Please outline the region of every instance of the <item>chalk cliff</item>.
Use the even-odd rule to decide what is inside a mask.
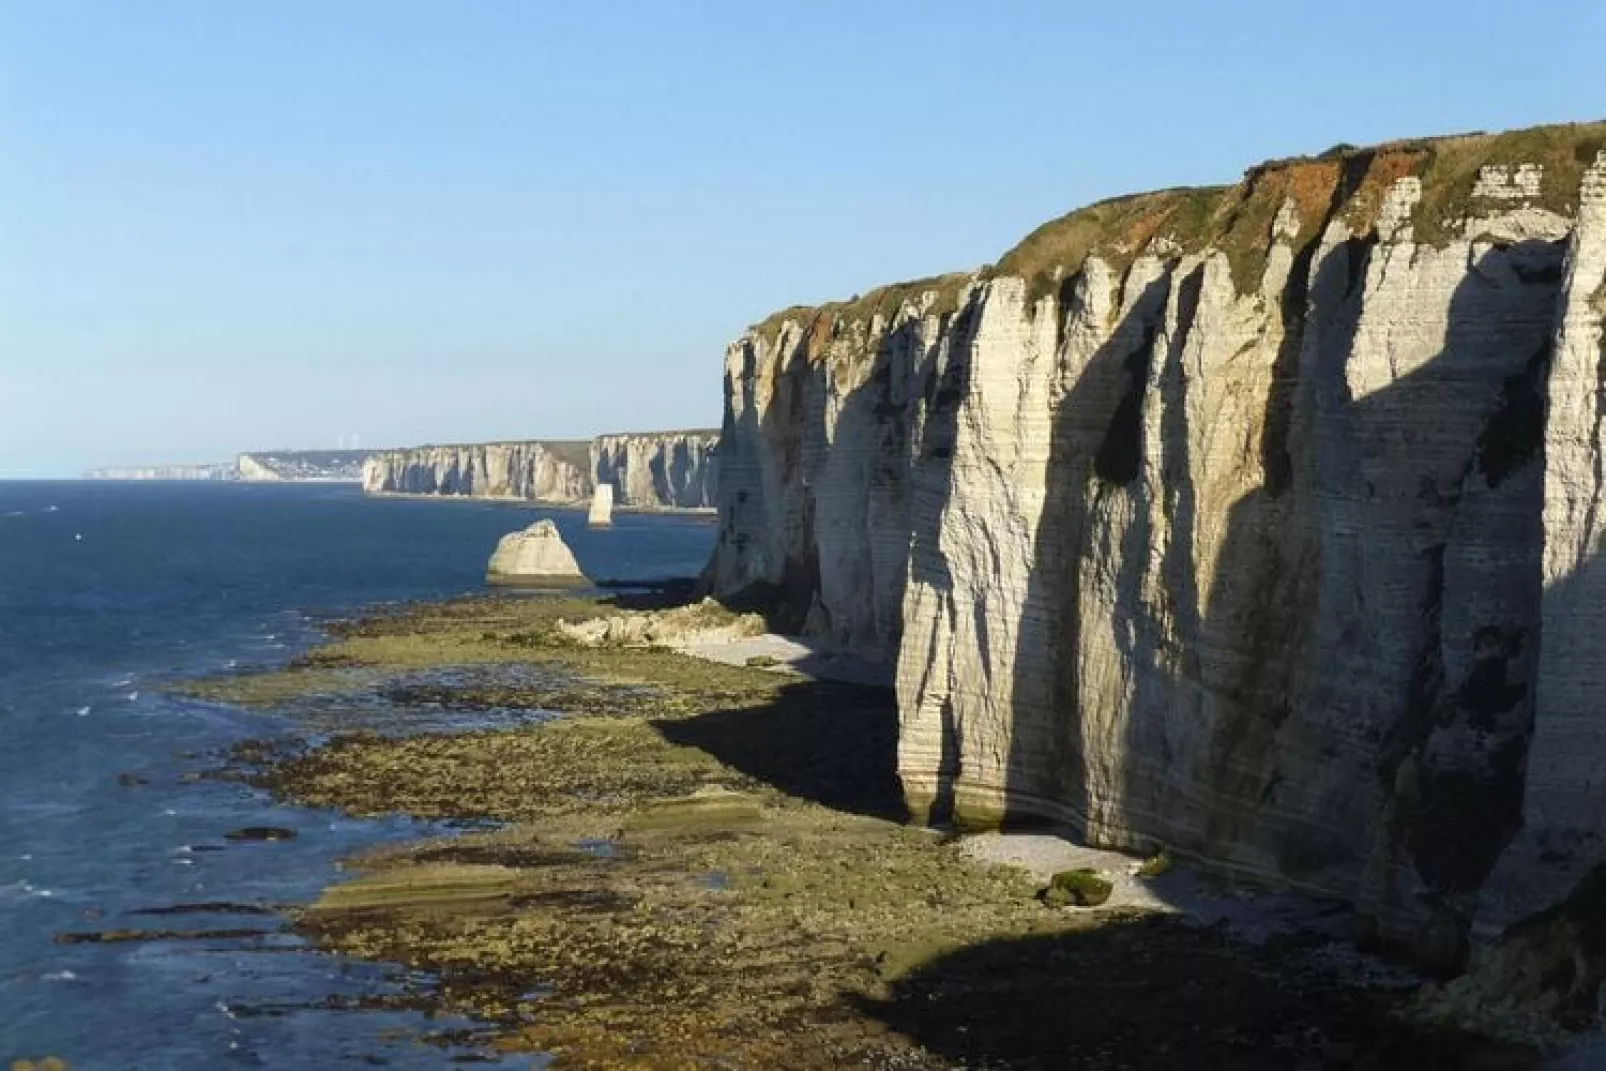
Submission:
[[[83,472],[83,478],[93,480],[138,481],[167,480],[198,480],[213,481],[236,479],[234,466],[220,463],[178,464],[147,466],[116,466],[91,469]]]
[[[415,494],[520,499],[557,503],[574,503],[590,497],[588,444],[583,441],[526,441],[418,447],[377,452],[368,459],[363,468],[363,490],[371,494]]]
[[[590,452],[592,477],[599,484],[612,484],[615,489],[615,505],[627,508],[660,509],[664,508],[705,509],[714,506],[718,469],[717,452],[718,431],[665,432],[606,434],[593,439]]]
[[[340,449],[336,450],[283,450],[242,453],[236,457],[237,479],[250,482],[312,481],[317,482],[355,482],[361,479],[364,465],[373,451]]]
[[[718,433],[709,430],[607,434],[588,441],[538,441],[419,447],[373,453],[363,469],[363,490],[374,494],[393,493],[527,499],[555,503],[574,503],[590,499],[596,486],[609,483],[614,489],[614,506],[629,509],[712,509],[715,503]]]
[[[1472,941],[1560,899],[1606,855],[1606,590],[1598,561],[1606,445],[1603,322],[1606,296],[1606,123],[1399,143],[1259,166],[1233,187],[1165,191],[1102,202],[1041,227],[989,269],[881,289],[849,302],[778,312],[728,348],[719,482],[720,538],[707,578],[720,598],[764,602],[781,622],[898,659],[901,776],[916,815],[988,825],[1010,816],[1068,823],[1102,846],[1171,848],[1229,870],[1355,901],[1370,931],[1453,968]]]

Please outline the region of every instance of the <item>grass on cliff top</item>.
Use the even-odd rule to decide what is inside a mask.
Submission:
[[[1490,165],[1540,164],[1544,168],[1541,192],[1534,205],[1566,216],[1575,212],[1581,175],[1606,145],[1606,121],[1542,126],[1494,134],[1477,133],[1394,141],[1371,147],[1337,146],[1319,155],[1271,160],[1247,169],[1244,178],[1232,186],[1180,188],[1113,197],[1076,210],[1040,226],[999,259],[995,269],[895,284],[848,301],[781,310],[751,329],[770,340],[788,319],[807,325],[827,317],[834,326],[888,312],[925,289],[939,292],[939,308],[954,301],[965,284],[992,276],[1018,276],[1027,282],[1029,303],[1059,292],[1064,281],[1074,277],[1091,254],[1106,259],[1120,274],[1157,239],[1169,239],[1176,254],[1216,249],[1227,255],[1236,288],[1241,295],[1257,291],[1271,244],[1271,227],[1285,199],[1292,198],[1300,215],[1296,249],[1317,238],[1330,215],[1337,213],[1357,235],[1371,231],[1388,189],[1400,176],[1415,175],[1422,181],[1422,196],[1413,213],[1415,240],[1438,246],[1460,236],[1462,219],[1506,210],[1521,202],[1479,203],[1471,194],[1480,168]]]
[[[1423,194],[1414,214],[1415,240],[1438,245],[1459,235],[1458,222],[1466,217],[1499,211],[1504,205],[1480,203],[1471,196],[1479,168],[1490,165],[1540,164],[1544,168],[1538,206],[1568,217],[1577,211],[1579,186],[1584,172],[1606,146],[1606,122],[1537,127],[1494,134],[1467,135],[1417,143],[1424,156],[1421,171]]]
[[[696,437],[701,436],[717,438],[721,433],[720,428],[687,428],[683,429],[665,429],[642,431],[611,431],[599,433],[592,441],[617,438],[632,438],[674,436]]]
[[[416,446],[395,448],[373,452],[372,456],[399,455],[431,450],[470,449],[488,447],[506,447],[539,446],[558,458],[585,471],[589,469],[589,453],[592,440],[561,440],[528,439],[524,440],[493,440],[470,443],[427,443]]]
[[[811,356],[841,324],[867,323],[879,315],[890,323],[905,304],[919,305],[927,294],[934,295],[928,314],[944,317],[957,311],[960,297],[966,287],[979,278],[982,273],[956,272],[881,286],[847,300],[814,306],[792,306],[778,311],[751,327],[749,332],[772,344],[785,322],[796,322],[804,327],[811,342]]]

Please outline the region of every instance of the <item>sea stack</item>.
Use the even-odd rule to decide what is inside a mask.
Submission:
[[[587,579],[552,521],[543,519],[522,530],[502,537],[489,561],[486,578],[488,583],[511,586],[557,586],[585,583]]]
[[[592,527],[610,527],[614,496],[614,489],[612,483],[600,483],[595,488],[588,518],[588,524]]]

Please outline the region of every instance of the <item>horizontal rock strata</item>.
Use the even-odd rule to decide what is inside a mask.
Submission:
[[[376,452],[363,468],[363,489],[370,494],[414,494],[516,499],[572,505],[590,500],[596,487],[606,483],[614,488],[614,505],[623,509],[713,509],[717,482],[717,432],[612,433],[589,441],[529,441],[419,447]]]
[[[690,431],[682,432],[628,433],[601,435],[592,441],[590,453],[591,472],[596,483],[614,486],[614,505],[626,508],[665,509],[706,509],[715,506],[718,474],[718,431]]]
[[[1606,590],[1596,591],[1604,442],[1602,321],[1606,294],[1606,123],[1393,144],[1259,166],[1233,187],[1167,191],[1106,201],[1043,226],[988,270],[884,288],[849,302],[780,312],[729,346],[719,494],[721,530],[708,581],[720,598],[764,603],[781,623],[898,659],[902,782],[918,817],[981,824],[1021,818],[1067,823],[1101,846],[1148,849],[1159,843],[1227,870],[1354,901],[1373,932],[1454,966],[1470,942],[1562,898],[1606,853]]]

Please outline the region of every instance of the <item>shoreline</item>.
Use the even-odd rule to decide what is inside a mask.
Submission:
[[[1379,988],[1333,967],[1305,937],[1285,935],[1264,945],[1124,891],[1103,908],[1054,908],[1039,901],[1044,875],[1013,841],[1000,849],[906,824],[894,770],[897,713],[889,689],[701,660],[661,647],[579,647],[556,623],[616,612],[607,600],[472,596],[332,625],[329,640],[280,669],[201,682],[193,693],[212,700],[285,710],[329,737],[318,746],[238,755],[250,778],[283,800],[360,815],[398,814],[478,823],[476,831],[369,851],[347,863],[354,875],[293,915],[298,930],[327,951],[434,972],[436,1007],[488,1023],[497,1052],[555,1053],[558,1066],[900,1067],[1054,1066],[1072,1053],[1080,1066],[1283,1066],[1350,1053],[1419,1066],[1463,1066],[1468,1053],[1532,1056],[1444,1026],[1428,1029],[1396,1016],[1410,996],[1397,977]],[[318,717],[318,705],[364,688],[394,704],[391,725]],[[1127,869],[1122,886],[1163,896],[1165,886],[1135,875],[1141,861],[1101,852],[1078,861]],[[526,723],[475,725],[483,711],[531,712]],[[442,712],[461,712],[469,725],[441,729]],[[1097,1017],[1066,1016],[1076,1005],[1100,1007]]]
[[[537,508],[585,512],[590,506],[590,500],[549,501],[508,496],[442,494],[414,492],[371,491],[363,489],[363,497],[443,501],[473,502],[525,506]],[[717,507],[653,507],[620,505],[616,503],[612,508],[613,513],[705,517],[717,517]]]

